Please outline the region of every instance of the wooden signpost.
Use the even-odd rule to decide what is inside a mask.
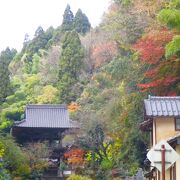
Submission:
[[[162,180],[165,180],[165,165],[166,161],[165,156],[166,148],[165,150],[165,145],[161,145],[161,150],[162,164]]]

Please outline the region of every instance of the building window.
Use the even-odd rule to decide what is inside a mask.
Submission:
[[[176,118],[175,121],[175,130],[180,130],[180,118]]]

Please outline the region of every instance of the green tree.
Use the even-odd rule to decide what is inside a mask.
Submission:
[[[36,54],[33,55],[32,64],[32,69],[31,73],[33,74],[37,74],[39,71],[40,66],[39,68],[40,65],[40,56],[39,56]]]
[[[51,152],[50,151],[49,147],[48,149],[48,144],[45,142],[39,142],[37,143],[28,143],[24,148],[24,152],[28,160],[30,166],[31,172],[29,179],[41,179],[43,174],[43,172],[48,166],[47,156],[48,157],[49,157]]]
[[[31,67],[33,66],[33,62],[34,54],[37,53],[37,55],[41,55],[40,52],[41,49],[48,49],[50,47],[52,36],[53,38],[53,33],[54,29],[51,27],[46,30],[48,31],[44,31],[42,27],[40,25],[35,32],[34,37],[33,39],[28,41],[29,42],[24,43],[24,46],[21,53],[23,55],[21,55],[24,60],[25,65],[23,69],[24,69],[24,72],[30,74],[35,72],[30,72],[35,70],[31,69],[35,67]]]
[[[48,104],[55,103],[57,102],[58,90],[54,87],[50,85],[45,86],[43,88],[43,90],[42,94],[37,97],[37,102],[40,104]]]
[[[91,25],[87,16],[83,13],[81,9],[78,9],[78,10],[75,16],[74,21],[74,29],[79,33],[80,33],[84,34],[90,30],[91,26]]]
[[[3,134],[0,131],[0,142],[3,146],[4,150],[3,160],[4,166],[10,173],[13,177],[18,177],[20,176],[25,178],[23,179],[27,179],[28,174],[29,176],[30,170],[28,160],[25,154],[22,150],[16,143],[15,141],[11,136]]]
[[[60,59],[59,68],[59,82],[58,84],[60,92],[60,101],[63,102],[70,102],[75,100],[76,98],[76,92],[73,91],[73,87],[78,81],[81,70],[83,66],[83,55],[84,55],[80,40],[78,34],[74,31],[72,32],[67,32],[64,39],[62,43],[62,51]]]
[[[178,33],[180,29],[180,12],[179,14],[180,6],[180,1],[178,0],[172,0],[169,4],[168,8],[162,9],[159,13],[157,17],[160,22],[164,25],[171,29],[176,30]],[[175,34],[171,42],[166,45],[166,54],[165,54],[167,59],[173,56],[173,55],[177,55],[177,57],[179,57],[180,51],[180,37],[179,33]]]
[[[10,62],[13,58],[17,52],[15,49],[10,50],[9,48],[6,48],[6,50],[1,52],[0,57],[0,104],[5,101],[5,99],[10,93],[11,92],[10,77],[9,78],[10,73],[8,67]]]
[[[68,31],[73,29],[73,24],[74,18],[73,11],[72,13],[69,3],[66,7],[66,8],[63,15],[62,30],[64,31]]]
[[[44,32],[43,28],[40,26],[36,29],[35,34],[34,36],[37,37],[43,34]]]

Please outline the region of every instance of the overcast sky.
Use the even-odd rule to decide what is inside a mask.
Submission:
[[[35,31],[39,25],[42,26],[44,30],[51,26],[55,27],[59,26],[62,22],[62,16],[66,7],[67,3],[70,4],[72,12],[75,14],[78,8],[81,8],[84,13],[88,16],[89,20],[93,27],[98,25],[105,10],[107,10],[110,0],[0,0],[0,51],[4,49],[8,46],[11,48],[15,48],[19,51],[22,47],[22,45],[24,38],[24,36],[27,32],[32,38]]]

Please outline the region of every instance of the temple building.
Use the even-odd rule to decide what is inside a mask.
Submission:
[[[44,142],[44,141],[48,142],[50,148],[51,148],[52,152],[50,157],[47,157],[54,162],[55,162],[53,166],[49,168],[49,173],[51,170],[51,174],[56,175],[57,173],[60,160],[63,155],[64,151],[64,147],[62,147],[62,140],[65,134],[67,134],[78,129],[80,125],[76,122],[72,121],[69,117],[68,109],[67,109],[66,105],[27,105],[26,107],[24,120],[16,122],[14,124],[11,131],[12,134],[20,144],[31,143],[40,142]]]

